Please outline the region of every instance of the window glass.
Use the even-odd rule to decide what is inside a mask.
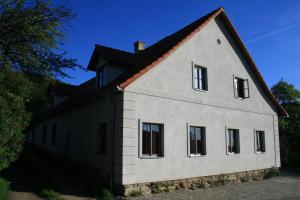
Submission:
[[[143,137],[142,135],[143,142],[142,147],[143,145],[142,153],[146,155],[150,155],[150,151],[151,147],[150,149],[151,139],[151,125],[149,124],[143,124]]]
[[[107,124],[105,123],[101,123],[100,125],[99,123],[98,130],[98,137],[97,135],[98,140],[97,144],[98,148],[98,152],[99,154],[103,154],[106,153],[107,135]]]
[[[43,129],[42,142],[44,145],[47,143],[47,125],[45,125],[44,124]]]
[[[52,135],[51,142],[52,146],[55,146],[56,145],[57,135],[57,126],[58,125],[54,124],[52,126]]]
[[[194,89],[205,90],[207,90],[207,69],[203,67],[195,66],[193,69],[193,85]]]
[[[265,152],[265,136],[263,131],[256,131],[256,152]]]
[[[227,134],[227,152],[230,153],[240,153],[239,138],[239,130],[237,129],[228,129]]]
[[[205,128],[203,127],[197,127],[191,126],[190,129],[190,154],[193,155],[206,155],[205,138]]]
[[[236,77],[234,79],[235,93],[235,97],[242,98],[242,99],[249,98],[249,86],[248,79],[244,79]]]
[[[162,125],[159,124],[143,123],[142,143],[142,153],[143,155],[152,156],[162,156]]]

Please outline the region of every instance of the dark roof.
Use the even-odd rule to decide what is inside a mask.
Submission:
[[[236,42],[241,52],[249,64],[261,87],[277,110],[277,113],[281,116],[288,116],[287,112],[284,109],[278,102],[267,86],[255,64],[233,26],[226,15],[223,8],[220,8],[186,26],[173,34],[168,36],[142,51],[136,54],[99,45],[96,45],[92,56],[88,66],[88,70],[94,70],[98,59],[102,57],[106,60],[123,64],[127,68],[126,72],[121,75],[103,89],[101,90],[107,90],[107,88],[117,88],[123,89],[145,73],[161,62],[184,43],[200,30],[207,24],[216,17],[219,15],[226,25],[233,38]],[[95,86],[95,79],[92,79],[79,86],[80,89],[75,94],[60,105],[57,109],[63,110],[66,107],[70,107],[69,104],[73,105],[88,101],[95,92],[92,86]]]
[[[106,60],[111,61],[122,64],[122,66],[131,66],[135,65],[135,54],[128,52],[103,46],[101,45],[95,45],[95,48],[87,68],[89,70],[95,71],[95,67],[97,64],[98,58],[101,57],[105,58]]]
[[[50,93],[55,93],[57,95],[65,96],[69,96],[73,95],[78,88],[78,86],[73,85],[58,81],[59,82],[54,83],[54,85],[52,85],[49,87]]]

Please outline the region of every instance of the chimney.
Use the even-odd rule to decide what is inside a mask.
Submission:
[[[145,42],[141,41],[137,41],[135,42],[134,43],[134,51],[135,53],[139,53],[141,51],[145,49]]]

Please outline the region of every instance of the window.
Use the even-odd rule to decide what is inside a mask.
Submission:
[[[227,139],[226,137],[227,143],[227,153],[229,154],[236,153],[240,153],[240,145],[239,134],[239,130],[237,129],[228,129],[227,134]]]
[[[33,127],[32,130],[32,137],[31,138],[33,143],[35,140],[35,130],[36,132],[35,127]]]
[[[236,77],[234,77],[234,94],[236,98],[243,98],[241,99],[249,98],[249,86],[248,79],[244,79]]]
[[[207,69],[203,67],[195,66],[193,68],[193,88],[197,90],[206,90],[206,91],[208,90],[207,77]]]
[[[99,123],[98,130],[98,139],[97,137],[98,143],[98,148],[97,150],[99,154],[103,154],[106,153],[106,148],[107,140],[106,142],[107,134],[107,124],[105,123],[101,123],[100,125]]]
[[[106,74],[105,73],[105,66],[103,66],[97,69],[96,80],[97,80],[96,84],[97,88],[103,87],[105,83]]]
[[[265,135],[264,131],[255,131],[255,142],[256,152],[258,153],[265,152]]]
[[[144,156],[148,156],[159,157],[163,156],[163,149],[162,151],[163,145],[163,126],[160,124],[147,123],[143,123],[142,138],[142,155]]]
[[[47,126],[46,123],[43,127],[42,141],[43,145],[46,145],[47,141]]]
[[[58,125],[54,124],[53,123],[52,128],[51,143],[52,146],[56,146],[57,134],[57,126]]]
[[[206,140],[205,131],[205,127],[198,127],[190,126],[190,155],[206,155]]]

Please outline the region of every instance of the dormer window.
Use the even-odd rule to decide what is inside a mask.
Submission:
[[[103,87],[105,84],[105,76],[106,78],[105,69],[105,65],[103,66],[98,68],[96,74],[97,72],[96,77],[96,81],[97,79],[96,83],[96,87],[99,88]]]

